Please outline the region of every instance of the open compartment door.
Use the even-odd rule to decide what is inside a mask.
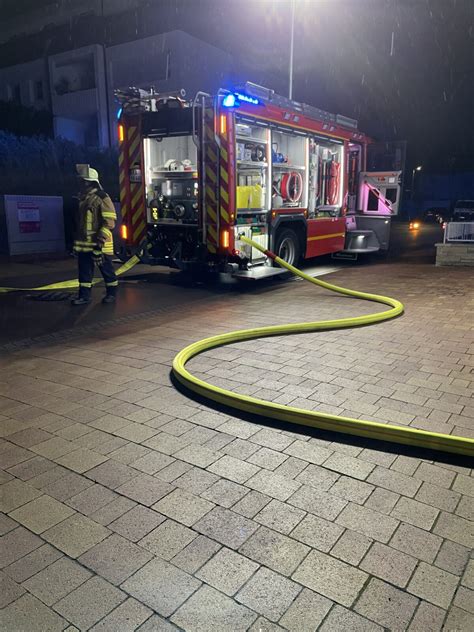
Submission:
[[[367,172],[368,171],[359,173],[359,183],[358,212],[367,215],[392,216],[398,214],[401,194],[401,171],[387,171]]]

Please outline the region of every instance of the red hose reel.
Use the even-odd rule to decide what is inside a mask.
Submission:
[[[282,175],[280,186],[281,196],[285,202],[297,203],[301,199],[303,191],[303,179],[301,174],[297,171],[293,171]]]

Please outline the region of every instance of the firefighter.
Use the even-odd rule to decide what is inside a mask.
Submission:
[[[76,306],[84,305],[90,303],[93,277],[95,266],[98,266],[105,282],[106,292],[102,302],[107,304],[115,302],[118,283],[112,261],[113,249],[113,237],[112,232],[117,218],[115,208],[110,198],[100,185],[98,172],[88,165],[75,165],[80,186],[80,192],[74,246],[74,250],[78,258],[78,268],[79,294],[71,303]]]

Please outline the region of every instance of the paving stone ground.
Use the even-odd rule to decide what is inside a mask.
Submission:
[[[471,632],[474,628],[474,475],[469,463],[416,454],[298,428],[276,427],[216,410],[177,391],[169,379],[172,356],[187,343],[218,332],[273,323],[334,318],[369,313],[378,308],[294,281],[194,302],[192,310],[176,310],[57,342],[42,342],[0,358],[0,629],[8,632],[57,630],[229,632],[251,630],[398,632]],[[394,321],[355,330],[264,339],[213,350],[190,362],[193,373],[215,384],[285,404],[474,438],[474,277],[468,269],[441,269],[426,265],[382,264],[371,267],[349,267],[327,278],[339,284],[394,296],[406,303],[406,315]]]

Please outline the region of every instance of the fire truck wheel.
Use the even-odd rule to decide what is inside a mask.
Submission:
[[[299,240],[297,235],[292,229],[283,229],[278,233],[276,242],[275,253],[282,259],[291,265],[295,265],[298,263],[301,256],[301,249]]]

